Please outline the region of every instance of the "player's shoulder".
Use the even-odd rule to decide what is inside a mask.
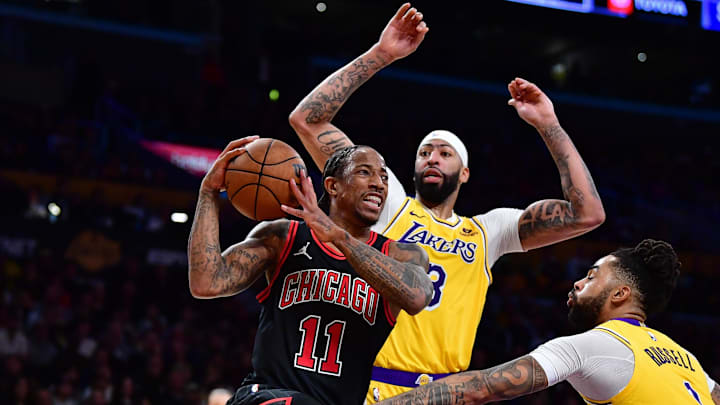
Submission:
[[[289,233],[298,227],[299,222],[282,218],[268,221],[263,221],[257,224],[247,237],[258,239],[279,238],[284,240]]]
[[[496,208],[481,214],[477,214],[469,218],[470,221],[477,226],[487,230],[493,231],[494,229],[508,227],[517,227],[520,218],[524,210],[513,208],[502,208]]]

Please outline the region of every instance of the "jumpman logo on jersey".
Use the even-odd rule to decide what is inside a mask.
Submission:
[[[306,246],[301,247],[297,252],[292,255],[295,256],[304,255],[310,260],[312,260],[312,257],[307,253],[307,249],[310,243],[309,241],[304,245]]]

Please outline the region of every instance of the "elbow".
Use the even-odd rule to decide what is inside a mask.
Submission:
[[[420,292],[411,300],[407,304],[403,310],[410,315],[415,315],[421,312],[425,309],[432,299],[434,290],[432,283],[427,276],[427,280],[423,282],[421,287],[419,288]]]
[[[582,226],[588,230],[597,228],[604,223],[606,219],[606,214],[601,204],[598,208],[592,211],[582,219]]]
[[[189,283],[189,289],[192,296],[197,299],[205,299],[212,298],[216,296],[211,289],[210,286],[197,280],[193,280],[191,276]]]
[[[190,286],[190,292],[193,298],[199,299],[203,299],[210,298],[210,295],[208,289],[202,288],[198,286],[191,283]]]
[[[307,124],[298,107],[296,107],[290,114],[288,119],[290,125],[301,138],[304,134],[308,132],[306,128],[307,128]]]
[[[407,305],[402,309],[406,312],[406,313],[412,316],[419,314],[426,306],[427,305],[421,304],[423,305],[419,305],[416,303],[411,303]]]

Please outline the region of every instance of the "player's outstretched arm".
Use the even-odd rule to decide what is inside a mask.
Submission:
[[[397,243],[390,248],[390,256],[386,256],[376,249],[354,238],[345,230],[341,228],[318,207],[317,200],[310,178],[302,172],[300,188],[292,179],[289,186],[303,209],[301,210],[282,205],[283,211],[303,219],[321,241],[333,243],[346,257],[351,266],[385,298],[395,306],[413,315],[423,310],[432,299],[433,289],[431,280],[426,274],[429,264],[426,252],[421,248],[414,245],[399,246]]]
[[[716,383],[711,393],[711,398],[712,398],[715,405],[720,405],[720,384]]]
[[[547,388],[548,384],[546,374],[532,356],[527,355],[504,364],[487,370],[463,372],[440,380],[435,381],[403,394],[378,403],[378,405],[445,405],[468,404],[484,404],[489,402],[506,400],[530,394]]]
[[[565,200],[550,199],[538,201],[530,205],[521,216],[518,227],[522,247],[526,250],[537,248],[575,237],[590,231],[603,223],[605,219],[605,212],[599,195],[589,171],[579,153],[568,135],[560,125],[551,101],[536,85],[523,79],[516,78],[507,86],[512,97],[508,103],[515,108],[521,118],[536,128],[549,150],[558,168]]]
[[[328,77],[300,102],[289,117],[290,124],[295,130],[307,150],[320,170],[324,168],[325,163],[334,152],[353,143],[343,132],[330,122],[351,94],[377,72],[394,61],[407,56],[416,50],[429,29],[423,20],[423,15],[408,3],[404,3],[384,29],[378,42],[362,55]]]
[[[287,233],[289,222],[284,220],[261,223],[252,231],[246,240],[231,247],[222,254],[219,239],[219,193],[224,184],[225,169],[231,159],[245,152],[244,145],[258,138],[254,136],[233,141],[223,150],[202,182],[195,214],[188,243],[189,275],[189,284],[192,295],[197,298],[210,298],[235,294],[250,286],[259,276],[275,262],[279,248],[282,244]]]

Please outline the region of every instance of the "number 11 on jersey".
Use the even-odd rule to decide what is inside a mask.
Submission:
[[[335,320],[329,323],[325,328],[324,333],[327,338],[326,348],[324,357],[319,360],[319,368],[318,365],[318,359],[315,355],[315,350],[322,318],[315,315],[309,315],[300,322],[299,329],[303,335],[301,340],[299,352],[295,354],[294,366],[298,368],[327,375],[340,376],[342,369],[342,361],[340,361],[340,355],[345,326],[345,321]]]

